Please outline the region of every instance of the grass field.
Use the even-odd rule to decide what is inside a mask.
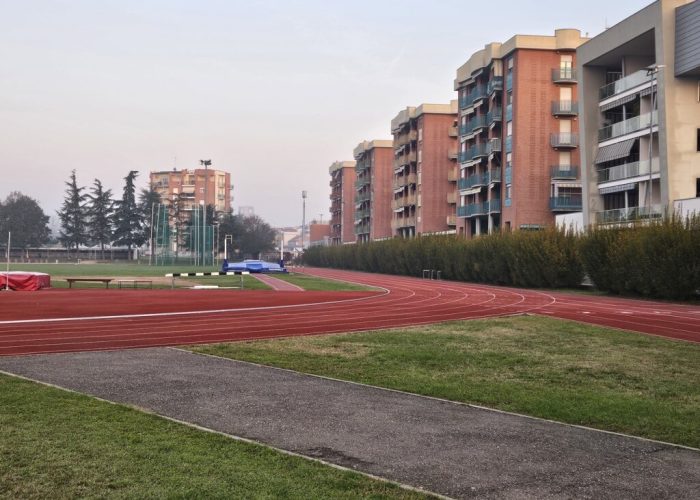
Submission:
[[[312,461],[290,456],[256,445],[239,442],[223,436],[196,430],[146,413],[0,374],[0,498],[319,498],[425,498],[419,494],[351,472],[341,471]]]
[[[441,324],[425,327],[342,335],[306,337],[190,347],[193,351],[238,359],[458,401],[472,403],[564,422],[583,425],[696,447],[700,447],[700,346],[544,317],[517,317]]]

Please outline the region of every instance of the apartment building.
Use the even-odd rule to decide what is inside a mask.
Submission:
[[[354,243],[356,239],[354,228],[355,210],[355,184],[356,176],[355,169],[356,161],[336,161],[329,168],[331,193],[330,198],[331,203],[330,208],[331,217],[330,226],[330,245]]]
[[[398,113],[391,123],[394,159],[392,208],[393,212],[391,224],[393,236],[412,237],[421,234],[441,234],[454,233],[456,226],[456,177],[454,173],[457,155],[457,102],[453,101],[449,104],[423,104],[417,107],[409,107]]]
[[[206,204],[214,206],[216,212],[226,212],[230,210],[230,194],[231,188],[230,173],[220,170],[210,169],[174,170],[156,171],[150,172],[149,182],[152,187],[160,196],[163,204],[171,204],[176,198],[181,203],[184,210],[192,211],[206,201]]]
[[[582,177],[585,195],[583,205],[584,224],[627,224],[657,218],[674,208],[683,210],[683,204],[697,203],[700,193],[700,49],[700,0],[658,0],[582,45],[577,49],[577,68],[580,76]]]
[[[362,141],[354,150],[354,157],[356,161],[356,169],[355,216],[354,225],[357,242],[365,242],[392,237],[391,225],[392,215],[391,203],[393,164],[393,145],[391,140]]]
[[[504,43],[492,43],[474,54],[458,69],[454,85],[459,97],[459,164],[457,226],[458,233],[470,237],[504,230],[537,229],[554,223],[554,214],[581,211],[582,201],[579,161],[577,82],[575,68],[576,50],[585,40],[577,29],[558,29],[553,36],[516,35]]]

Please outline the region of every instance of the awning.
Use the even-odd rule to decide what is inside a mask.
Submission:
[[[622,158],[629,156],[633,145],[636,139],[629,139],[624,141],[613,144],[607,146],[599,147],[596,157],[595,163],[598,164]]]
[[[599,194],[603,195],[618,192],[634,190],[636,183],[629,183],[615,186],[607,187],[599,189]]]
[[[614,108],[635,100],[637,96],[636,94],[630,94],[600,106],[600,111],[603,112]]]
[[[554,182],[554,185],[558,186],[560,188],[581,188],[582,184],[578,182]]]
[[[460,195],[471,195],[479,193],[482,189],[482,187],[474,187],[476,188],[472,188],[465,190],[460,190]]]

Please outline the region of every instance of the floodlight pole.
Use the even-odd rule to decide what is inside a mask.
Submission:
[[[302,217],[301,240],[301,250],[302,254],[303,254],[305,246],[304,238],[305,224],[305,204],[307,195],[307,191],[303,189],[302,194]]]
[[[11,235],[11,231],[9,231],[8,234],[7,252],[6,257],[7,257],[6,262],[6,274],[5,278],[6,284],[5,290],[9,292],[9,283],[10,275],[9,277],[10,263],[10,257]]]
[[[206,236],[207,214],[206,212],[207,200],[208,170],[207,169],[211,164],[211,159],[207,160],[200,160],[200,164],[204,166],[204,190],[203,219],[203,227],[202,248],[202,256],[203,260],[206,260]],[[201,263],[206,265],[206,262]]]

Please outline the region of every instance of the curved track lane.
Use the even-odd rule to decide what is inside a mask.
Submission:
[[[528,313],[537,313],[691,341],[700,342],[700,307],[645,301],[625,300],[452,282],[324,269],[304,269],[307,274],[381,287],[381,292],[279,292],[200,290],[137,290],[63,290],[9,294],[3,298],[0,314],[0,355],[29,354],[176,345],[356,331],[433,323],[442,321],[480,318]]]

